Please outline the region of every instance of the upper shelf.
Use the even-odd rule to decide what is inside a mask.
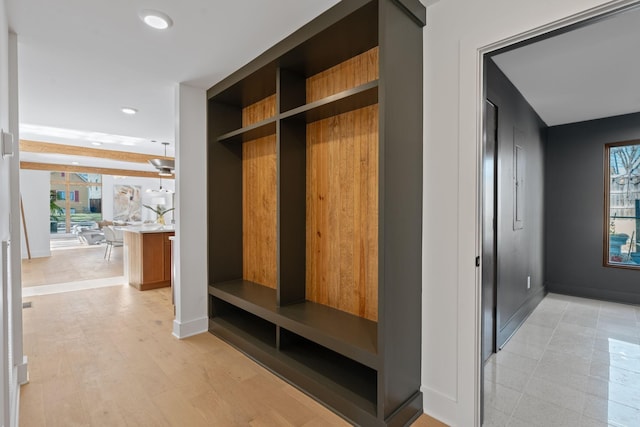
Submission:
[[[377,344],[377,323],[348,313],[319,304],[307,301],[290,305],[278,307],[276,301],[276,290],[248,281],[238,280],[209,285],[210,294],[297,334],[344,355],[374,369],[378,369]]]
[[[287,111],[279,115],[279,119],[301,119],[309,123],[378,103],[378,80],[374,80],[365,84],[338,93],[308,104]],[[232,143],[237,142],[244,142],[275,134],[278,117],[272,117],[266,120],[223,134],[217,138],[218,142]]]
[[[224,134],[217,138],[218,142],[244,142],[275,134],[276,130],[276,118],[274,117]]]
[[[316,121],[378,103],[378,80],[374,80],[365,84],[338,93],[314,102],[306,104],[288,111],[281,114],[281,119],[292,118],[303,118],[308,123]]]

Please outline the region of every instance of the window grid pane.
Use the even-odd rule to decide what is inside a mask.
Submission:
[[[640,267],[640,246],[637,242],[640,229],[640,143],[631,143],[629,144],[617,144],[607,146],[608,160],[608,233],[609,237],[606,243],[608,248],[607,264],[628,267]]]

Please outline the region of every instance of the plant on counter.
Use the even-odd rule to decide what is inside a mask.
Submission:
[[[159,224],[165,224],[164,215],[169,212],[174,210],[176,208],[163,209],[165,208],[161,205],[156,205],[156,208],[153,207],[145,204],[143,206],[149,209],[155,213],[156,213],[157,217],[156,222]]]

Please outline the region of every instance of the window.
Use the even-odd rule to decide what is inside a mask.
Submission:
[[[52,197],[56,199],[51,206],[52,212],[56,211],[56,215],[52,214],[58,222],[58,226],[63,227],[66,232],[70,232],[74,225],[90,226],[102,220],[102,175],[98,174],[76,173],[51,172],[50,185]]]
[[[605,250],[604,257],[605,265],[632,268],[640,268],[640,244],[638,244],[638,235],[640,231],[640,141],[632,141],[628,142],[614,143],[605,145],[605,158],[606,162],[605,179],[605,209],[604,246]]]

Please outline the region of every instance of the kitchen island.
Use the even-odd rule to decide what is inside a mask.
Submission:
[[[149,226],[143,225],[134,227],[123,227],[124,257],[124,265],[125,275],[130,285],[142,291],[171,286],[171,243],[169,238],[175,235],[174,226]]]

